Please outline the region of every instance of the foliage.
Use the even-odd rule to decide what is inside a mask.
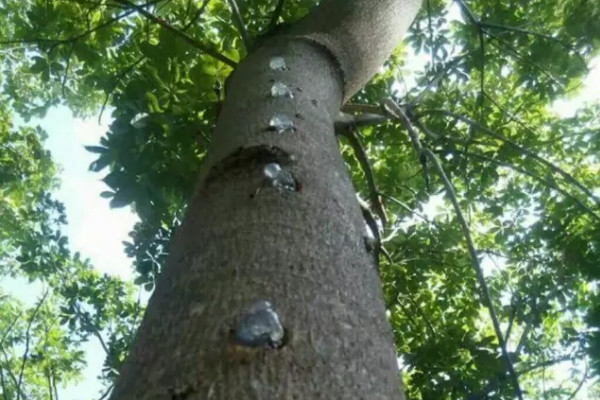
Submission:
[[[597,291],[600,257],[600,105],[590,105],[571,118],[560,118],[548,109],[553,100],[576,92],[586,74],[588,61],[598,52],[600,3],[581,0],[499,2],[490,0],[460,1],[426,0],[406,39],[407,47],[393,56],[379,74],[351,102],[377,104],[385,97],[393,97],[411,111],[413,124],[420,129],[421,143],[441,157],[471,231],[512,360],[528,398],[567,399],[582,388],[580,382],[595,382],[600,371],[600,298]],[[3,89],[13,108],[26,117],[39,114],[60,100],[79,113],[88,114],[109,105],[114,110],[109,132],[91,151],[99,155],[90,169],[111,171],[104,179],[109,189],[104,194],[114,208],[131,205],[141,218],[124,250],[135,260],[139,283],[151,289],[168,252],[168,241],[182,217],[197,172],[206,153],[231,64],[217,60],[208,53],[213,51],[237,62],[247,53],[225,1],[167,0],[133,4],[122,0],[10,0],[0,7],[0,37],[5,38],[1,57],[4,69]],[[408,395],[410,399],[509,398],[515,393],[498,350],[498,342],[475,275],[463,235],[439,177],[429,164],[420,162],[402,125],[392,121],[360,131],[390,222],[384,229],[385,247],[391,252],[392,262],[382,260],[381,274],[386,302],[402,361]],[[273,33],[272,22],[294,23],[317,1],[284,1],[281,14],[274,17],[279,1],[249,0],[238,3],[250,37],[258,38]],[[358,192],[368,199],[365,176],[350,147],[340,145]],[[411,78],[406,70],[411,59],[425,60],[424,70]],[[68,288],[76,291],[80,287],[74,279]]]
[[[8,109],[1,107],[0,112],[0,240],[0,277],[8,285],[21,285],[24,279],[30,282],[32,295],[41,288],[40,298],[31,306],[23,304],[9,294],[0,290],[0,386],[4,399],[52,399],[58,397],[57,387],[78,380],[85,363],[83,345],[91,338],[98,340],[107,353],[101,379],[110,387],[131,340],[141,311],[139,305],[132,298],[132,286],[117,279],[95,272],[87,261],[69,251],[66,237],[61,234],[60,227],[66,223],[63,205],[52,199],[49,193],[57,184],[54,165],[48,152],[43,147],[44,132],[40,127],[13,129]]]

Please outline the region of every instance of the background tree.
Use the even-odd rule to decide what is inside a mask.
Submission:
[[[592,104],[572,118],[559,118],[547,109],[553,99],[574,92],[585,75],[587,62],[597,51],[599,6],[582,0],[567,0],[550,5],[542,2],[514,1],[507,4],[484,0],[451,2],[426,0],[406,39],[412,50],[400,47],[374,79],[350,100],[349,114],[378,113],[377,118],[354,117],[365,153],[349,133],[340,145],[356,189],[378,215],[378,196],[384,201],[387,218],[382,237],[391,258],[379,260],[386,305],[402,361],[408,398],[509,398],[516,395],[510,364],[524,393],[531,398],[569,398],[597,376],[599,307],[596,286],[599,256],[598,189],[599,107]],[[118,1],[7,1],[0,10],[4,74],[3,89],[21,115],[37,115],[52,105],[63,101],[77,113],[88,114],[109,105],[114,109],[110,132],[93,151],[100,155],[91,169],[111,169],[105,180],[111,190],[103,194],[115,207],[132,205],[141,218],[125,251],[134,258],[139,282],[151,290],[167,255],[169,239],[180,221],[208,149],[227,77],[236,63],[275,33],[304,16],[314,1],[246,1],[231,9],[232,2],[171,0],[137,4]],[[424,71],[403,84],[403,54],[427,54]],[[454,192],[464,225],[448,197],[434,217],[424,215],[425,206],[444,192]],[[393,98],[407,118],[379,107],[382,98]],[[486,295],[472,263],[482,263],[488,290]],[[502,334],[499,339],[489,309],[493,309]],[[464,226],[469,228],[473,246],[466,246]],[[441,159],[447,180],[436,168],[436,157]],[[510,360],[503,358],[499,346],[503,341]],[[380,125],[362,125],[375,119]],[[372,166],[366,169],[364,153]]]
[[[61,234],[60,229],[66,222],[63,205],[51,198],[50,192],[58,183],[55,174],[55,167],[43,144],[46,134],[41,128],[13,128],[10,112],[3,105],[0,109],[0,214],[0,278],[6,286],[14,285],[15,279],[26,279],[32,284],[31,305],[25,304],[0,289],[0,387],[3,399],[58,399],[58,387],[72,383],[80,378],[86,359],[81,345],[91,339],[98,340],[106,355],[101,378],[105,386],[109,389],[123,360],[142,310],[132,295],[132,285],[94,271],[88,261],[69,251],[67,238]]]

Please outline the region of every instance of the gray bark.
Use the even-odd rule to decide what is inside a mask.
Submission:
[[[215,139],[183,223],[175,237],[165,269],[160,276],[135,343],[111,398],[115,400],[149,399],[396,399],[401,397],[400,380],[389,324],[386,320],[378,275],[371,255],[364,246],[365,225],[335,139],[333,123],[343,102],[370,78],[390,54],[419,8],[419,2],[404,0],[330,0],[285,35],[272,38],[246,58],[229,79],[226,99],[215,131]],[[258,300],[270,301],[286,331],[282,347],[250,347],[236,339],[236,332],[247,308]],[[265,176],[265,165],[276,163],[294,178],[274,182]],[[274,116],[287,116],[295,127],[280,133],[270,125]],[[276,81],[287,85],[293,96],[274,97],[269,93]],[[270,61],[279,61],[280,56],[286,63],[286,69],[270,68]]]

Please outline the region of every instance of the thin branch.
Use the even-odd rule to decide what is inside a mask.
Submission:
[[[247,29],[236,0],[227,0],[230,9],[233,17],[234,22],[242,39],[243,44],[246,51],[250,50],[251,42]]]
[[[517,312],[519,305],[519,303],[513,305],[511,300],[511,312],[509,316],[508,325],[504,336],[507,343],[509,341],[513,325]]]
[[[431,0],[426,0],[427,13],[428,23],[429,36],[430,46],[430,53],[432,69],[435,69],[434,47],[434,37],[432,25],[431,4]]]
[[[509,44],[503,39],[493,34],[486,30],[486,34],[495,39],[499,43],[501,44],[508,50],[518,59],[522,61],[536,69],[544,75],[548,77],[553,83],[564,89],[564,85],[555,78],[552,74],[542,67],[536,63],[532,61],[529,57],[525,57],[520,54],[519,51]]]
[[[583,376],[578,385],[567,400],[573,400],[577,395],[582,388],[585,382],[587,381],[589,372],[589,367],[587,361],[585,363],[585,370]]]
[[[478,25],[479,29],[478,28],[478,33],[480,44],[481,69],[480,86],[480,115],[479,117],[482,122],[483,120],[483,109],[484,101],[485,85],[484,87],[485,81],[485,53],[484,36],[484,32],[480,25]]]
[[[99,400],[103,400],[109,396],[107,395],[110,395],[114,387],[114,384],[111,384],[107,389],[98,399]]]
[[[467,245],[480,287],[485,306],[487,307],[506,367],[509,375],[513,383],[515,393],[518,399],[522,400],[523,398],[517,375],[507,350],[506,345],[493,304],[485,277],[477,255],[477,251],[473,242],[469,228],[460,208],[453,185],[447,176],[437,156],[427,148],[422,150],[433,163],[445,187],[448,196],[455,210],[460,225],[461,225]]]
[[[91,322],[89,316],[84,313],[81,309],[79,305],[76,305],[75,308],[76,313],[79,317],[83,319],[88,329],[90,329],[91,333],[97,338],[106,354],[109,355],[110,353],[109,349],[104,340],[97,326]]]
[[[17,391],[21,396],[24,400],[28,398],[23,389],[18,386],[18,382],[17,378],[11,370],[10,368],[7,368],[6,371],[8,375],[12,381]],[[7,364],[10,359],[3,346],[0,346],[0,351],[4,357]]]
[[[1,365],[0,366],[0,386],[2,389],[2,393],[4,394],[8,393],[8,391],[6,383],[4,377],[4,371]]]
[[[116,89],[121,79],[125,77],[129,73],[139,64],[146,59],[146,55],[141,55],[136,61],[126,68],[121,71],[115,78],[115,81],[112,86],[107,92],[103,103],[101,107],[98,119],[98,123],[100,124],[105,109],[112,94]]]
[[[210,56],[234,68],[236,67],[237,63],[229,58],[223,55],[215,49],[211,45],[203,43],[193,38],[184,32],[172,26],[162,19],[145,10],[144,8],[133,3],[128,0],[114,0],[133,8],[139,13],[148,19],[162,27],[164,29],[179,37],[193,47]]]
[[[391,99],[383,99],[382,105],[383,111],[398,121],[407,129],[412,146],[416,154],[423,169],[423,178],[427,192],[430,192],[430,185],[428,172],[427,159],[423,152],[423,147],[417,134],[404,110],[400,107]]]
[[[551,366],[565,362],[575,360],[576,356],[563,356],[558,358],[543,361],[543,362],[528,366],[518,371],[518,374],[521,375],[528,373],[537,369]]]
[[[44,294],[36,306],[29,319],[28,325],[26,331],[25,349],[24,350],[19,374],[17,386],[17,400],[20,400],[21,394],[21,388],[24,371],[26,363],[28,358],[31,336],[30,334],[34,319],[45,301],[49,293],[49,290],[46,290]]]
[[[15,317],[3,334],[1,339],[0,340],[0,346],[2,346],[4,341],[9,334],[12,329],[20,317],[21,317],[22,313],[17,314]]]
[[[441,227],[437,222],[430,220],[424,215],[414,210],[405,203],[391,196],[384,193],[379,192],[378,194],[383,197],[398,205],[413,215],[421,219],[427,223],[434,226],[439,229],[441,229]]]
[[[375,181],[374,172],[365,150],[357,133],[354,128],[343,130],[337,132],[347,138],[349,143],[353,150],[354,154],[362,168],[366,179],[369,192],[369,199],[374,210],[383,225],[387,225],[387,218],[381,200],[378,195],[378,190]]]
[[[506,345],[494,307],[489,290],[477,253],[468,225],[460,208],[454,187],[446,174],[438,157],[430,149],[420,146],[417,135],[409,119],[400,107],[392,101],[388,101],[384,103],[387,108],[407,130],[412,139],[414,137],[418,139],[413,140],[414,149],[432,161],[445,188],[448,196],[454,208],[458,220],[463,231],[472,263],[480,288],[483,301],[488,310],[504,361],[508,374],[513,382],[514,389],[518,399],[522,400],[523,398],[517,375],[507,350]]]
[[[552,182],[533,173],[525,169],[510,163],[498,160],[478,153],[448,150],[450,151],[460,153],[470,157],[472,157],[491,162],[497,165],[511,169],[522,174],[530,177],[542,183],[548,187],[557,191],[564,196],[575,202],[583,211],[595,219],[600,222],[600,216],[597,214],[580,200],[565,190],[561,188]]]
[[[514,352],[516,356],[518,356],[525,345],[526,340],[529,333],[533,328],[532,324],[528,323],[525,327],[522,333],[516,348]]]
[[[54,46],[68,43],[72,43],[84,38],[97,31],[123,19],[134,13],[136,9],[130,9],[104,22],[99,24],[94,27],[74,36],[63,39],[54,39],[40,38],[0,41],[0,44],[35,43],[48,43]],[[136,7],[141,9],[164,0],[153,0],[138,6],[139,5],[133,5]]]
[[[269,31],[273,30],[277,25],[280,17],[282,13],[283,7],[285,3],[285,0],[278,0],[278,2],[273,12],[270,23],[269,22],[268,31]]]
[[[183,28],[183,31],[187,31],[198,19],[204,12],[210,1],[211,0],[204,0],[203,4],[201,6],[195,13],[195,14],[190,20]]]
[[[67,60],[63,77],[61,85],[62,93],[63,97],[65,97],[65,90],[67,82],[70,65],[76,42],[73,42],[67,56]]]
[[[490,22],[480,22],[479,24],[483,27],[487,28],[496,29],[515,32],[530,36],[534,36],[550,40],[560,44],[560,45],[569,50],[572,50],[572,46],[551,35],[532,31],[524,29],[519,27],[503,25]]]
[[[436,338],[437,334],[430,320],[427,315],[423,311],[409,293],[405,293],[407,294],[405,295],[409,300],[409,301],[421,316],[425,322],[428,330],[429,330],[432,336]]]
[[[600,204],[600,199],[570,174],[537,154],[525,148],[504,136],[474,121],[467,117],[446,110],[436,109],[432,109],[420,113],[417,119],[424,115],[435,114],[439,114],[459,120],[468,124],[478,129],[489,136],[499,140],[509,145],[523,154],[536,160],[547,167],[554,172],[560,175],[568,182],[580,189],[584,193],[591,198],[598,204]]]
[[[477,26],[479,25],[479,19],[474,17],[474,15],[468,7],[464,2],[463,0],[456,0],[456,1],[459,6],[463,11],[464,12],[471,23]]]

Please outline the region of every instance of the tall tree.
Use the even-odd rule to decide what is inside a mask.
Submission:
[[[263,41],[235,70],[225,84],[226,95],[209,152],[200,173],[199,181],[149,305],[135,344],[114,391],[112,399],[159,398],[172,390],[173,396],[232,398],[359,398],[386,399],[399,397],[399,382],[391,334],[385,315],[375,261],[365,246],[365,223],[337,146],[333,124],[343,103],[367,82],[388,57],[409,26],[420,5],[418,1],[381,1],[375,6],[368,0],[347,2],[343,0],[324,2],[299,23]]]
[[[398,38],[400,28],[387,1],[360,12],[363,1],[326,2],[301,21],[316,1],[201,1],[173,0],[138,2],[108,0],[62,1],[7,1],[0,10],[4,73],[3,89],[22,116],[35,115],[61,100],[80,114],[113,106],[111,132],[89,151],[99,154],[92,170],[111,169],[103,179],[112,190],[102,193],[116,207],[132,204],[141,218],[125,250],[136,259],[137,282],[151,289],[159,282],[151,306],[169,314],[149,312],[136,349],[114,396],[143,387],[159,396],[211,398],[244,389],[247,396],[269,397],[283,389],[338,388],[337,371],[357,374],[349,388],[375,376],[384,380],[368,397],[393,389],[394,362],[369,363],[366,378],[355,360],[385,357],[385,322],[378,301],[378,280],[368,265],[377,254],[385,301],[410,398],[573,398],[598,371],[598,240],[598,106],[591,105],[574,117],[561,119],[547,110],[550,102],[576,89],[587,71],[586,64],[597,51],[599,5],[581,0],[548,2],[478,0],[426,1],[406,36],[414,57],[425,64],[423,73],[404,79],[402,47],[380,68]],[[357,191],[371,203],[362,211],[371,228],[366,231],[334,147],[333,125],[341,138],[341,151]],[[246,328],[265,317],[272,332],[248,337]],[[170,249],[169,240],[188,206],[188,216]],[[139,371],[156,371],[138,386],[130,376]],[[346,104],[338,117],[339,107],[377,71],[377,75]],[[324,371],[315,382],[303,379],[313,371]],[[441,204],[439,212],[431,214],[431,203]],[[361,238],[370,230],[376,240]],[[279,375],[287,378],[269,386]]]

